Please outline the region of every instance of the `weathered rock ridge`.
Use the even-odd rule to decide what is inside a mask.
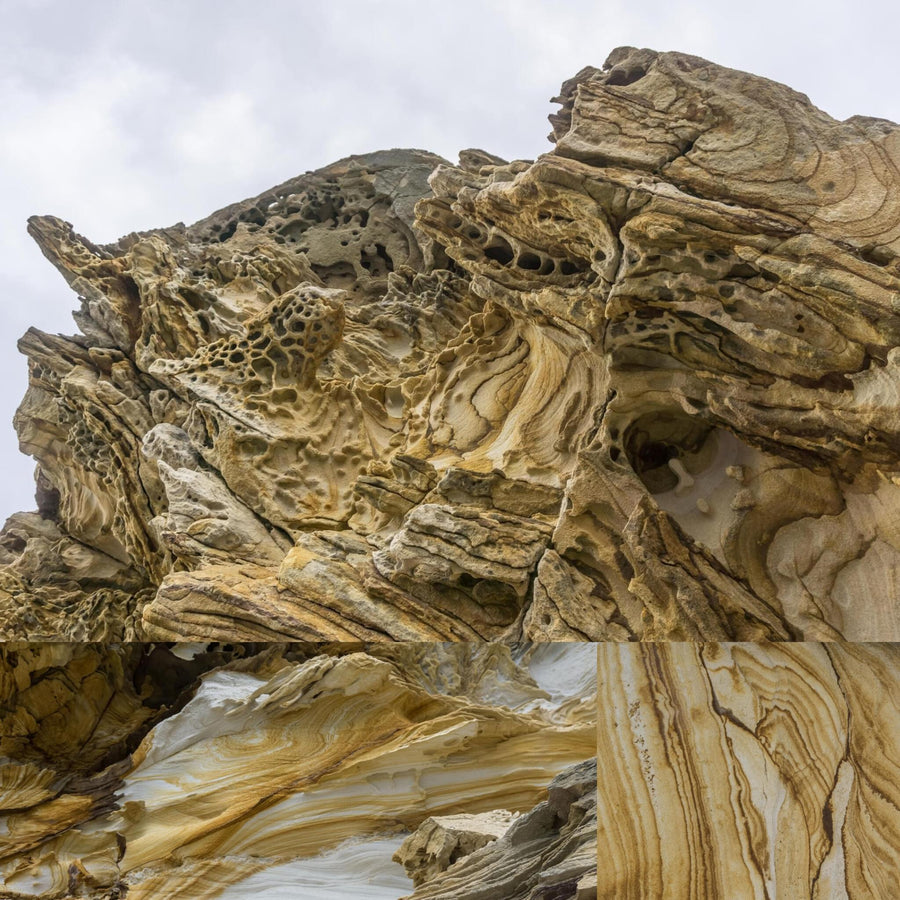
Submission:
[[[416,829],[437,817],[511,816],[514,825],[494,846],[428,872],[421,895],[453,897],[461,867],[474,864],[497,900],[516,900],[523,884],[556,884],[560,900],[582,900],[575,887],[595,869],[596,821],[591,822],[597,769],[588,762],[596,750],[596,655],[593,646],[565,644],[503,646],[480,644],[33,644],[0,644],[0,897],[23,900],[179,898],[201,900],[250,896],[324,898],[338,891],[372,900],[395,900],[415,887],[392,856]]]
[[[29,331],[19,345],[30,361],[30,386],[16,419],[22,449],[37,458],[37,512],[12,516],[0,540],[0,637],[34,639],[267,640],[900,640],[900,126],[874,119],[834,120],[787,87],[685,55],[623,48],[564,84],[552,120],[554,149],[537,160],[506,162],[479,150],[463,151],[457,166],[422,151],[398,150],[352,157],[184,226],[139,233],[100,248],[52,216],[31,219],[30,232],[82,301],[75,338]]]

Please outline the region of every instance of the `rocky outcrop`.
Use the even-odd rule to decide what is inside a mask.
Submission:
[[[10,898],[224,898],[256,895],[320,897],[340,887],[350,895],[393,899],[413,891],[413,883],[391,856],[424,821],[507,810],[521,824],[550,804],[558,814],[575,795],[563,773],[595,752],[595,649],[570,645],[362,644],[83,644],[5,644],[0,650],[0,893]],[[555,849],[554,864],[580,867],[586,836],[561,838],[556,818],[542,814],[544,825],[528,839]],[[485,877],[505,884],[510,868],[531,872],[534,847],[515,844],[480,864]],[[578,679],[560,682],[559,669],[578,672]],[[588,775],[579,775],[579,789],[588,790]]]
[[[475,815],[466,814],[442,817],[430,817],[405,841],[394,855],[394,860],[402,864],[408,875],[417,886],[437,874],[442,872],[456,861],[502,836],[512,823],[515,815],[506,810],[497,810]]]
[[[599,646],[598,799],[599,843],[598,896],[629,900],[706,900],[713,897],[781,900],[891,897],[896,891],[900,838],[900,652],[897,644],[605,644]]]
[[[190,640],[899,640],[900,501],[900,127],[877,119],[835,121],[788,87],[681,54],[623,48],[564,83],[552,121],[554,150],[534,161],[507,161],[470,149],[454,165],[422,151],[390,151],[349,158],[184,226],[131,235],[100,248],[54,217],[31,219],[30,232],[81,299],[76,338],[28,332],[19,345],[30,361],[30,388],[16,418],[21,447],[38,460],[38,514],[14,516],[1,537],[0,626],[4,637]]]
[[[566,770],[550,784],[547,800],[513,822],[499,838],[471,851],[462,846],[456,846],[457,858],[451,853],[441,872],[439,865],[440,853],[426,870],[417,870],[424,876],[408,900],[453,900],[597,900],[597,823],[596,808],[597,762],[590,760]],[[437,849],[437,844],[447,844],[444,835],[437,836],[426,822],[404,845],[414,852],[424,846]],[[406,856],[402,847],[399,856]]]

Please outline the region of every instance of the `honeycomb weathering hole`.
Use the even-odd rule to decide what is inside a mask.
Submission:
[[[651,412],[643,415],[633,422],[625,432],[624,449],[631,467],[652,494],[658,494],[688,486],[692,476],[698,474],[708,467],[715,456],[717,444],[715,429],[706,422],[679,412]]]

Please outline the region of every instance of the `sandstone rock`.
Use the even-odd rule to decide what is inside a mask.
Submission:
[[[596,671],[579,647],[398,643],[361,644],[9,644],[0,650],[0,895],[13,898],[110,897],[238,897],[281,885],[298,896],[318,897],[325,878],[356,896],[397,897],[414,887],[390,856],[426,820],[464,814],[476,817],[502,807],[523,814],[542,802],[555,775],[595,753]],[[578,667],[585,677],[564,691],[548,670],[559,664]],[[499,858],[492,866],[519,866],[518,857]],[[367,893],[374,872],[385,893]]]
[[[550,152],[536,160],[507,162],[480,150],[463,150],[457,166],[422,151],[396,150],[353,157],[304,175],[194,224],[141,233],[100,248],[52,216],[32,219],[31,234],[81,299],[76,338],[28,332],[19,345],[30,361],[30,386],[16,419],[22,449],[38,459],[38,518],[13,517],[1,538],[0,636],[10,638],[413,640],[899,640],[900,563],[900,126],[858,117],[839,123],[784,86],[683,54],[619,48],[601,69],[585,68],[561,87]]]
[[[890,897],[895,890],[900,846],[900,653],[896,644],[673,644],[599,644],[599,670],[598,785],[599,897],[646,898],[772,897],[847,898]]]
[[[592,889],[592,880],[597,870],[597,760],[590,760],[566,770],[549,785],[548,799],[519,818],[496,840],[452,863],[444,872],[425,879],[410,896],[410,900],[465,898],[471,900],[584,900],[598,896]]]
[[[514,815],[504,809],[476,815],[464,814],[453,816],[427,818],[412,835],[406,839],[394,856],[394,860],[402,864],[408,875],[417,886],[446,869],[456,861],[502,836],[514,820]]]

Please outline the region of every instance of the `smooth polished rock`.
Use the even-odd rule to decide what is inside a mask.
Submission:
[[[896,890],[900,835],[900,649],[897,644],[765,644],[674,643],[668,644],[599,644],[598,757],[599,897],[681,900],[727,897],[739,900],[822,900],[890,897]]]
[[[557,775],[595,753],[596,667],[580,645],[380,644],[17,644],[0,646],[0,896],[49,900],[78,896],[98,900],[119,896],[200,900],[222,896],[320,896],[326,883],[377,896],[408,894],[414,887],[392,855],[426,820],[491,815],[499,808],[524,817],[554,796]],[[511,851],[491,865],[505,871],[532,864]],[[579,669],[579,678],[549,678],[546,668]]]

